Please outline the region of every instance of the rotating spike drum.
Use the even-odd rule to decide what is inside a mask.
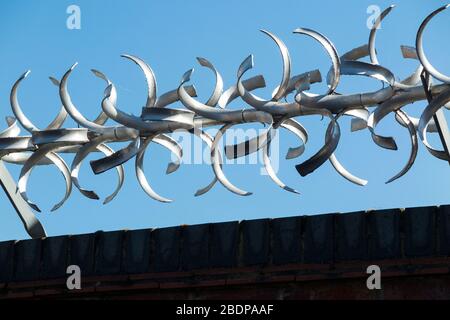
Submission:
[[[225,175],[219,143],[227,130],[236,125],[248,123],[263,123],[267,129],[258,136],[238,144],[225,146],[224,153],[229,160],[262,151],[264,166],[270,179],[281,188],[296,195],[300,192],[283,183],[277,176],[270,159],[270,144],[281,127],[299,138],[299,145],[289,149],[285,159],[295,159],[303,155],[309,134],[298,119],[310,115],[319,115],[329,120],[322,147],[311,157],[294,166],[302,177],[308,175],[328,161],[339,174],[350,182],[363,186],[367,184],[367,180],[357,177],[348,171],[335,155],[341,135],[339,120],[342,116],[352,117],[351,131],[368,129],[375,144],[385,149],[398,150],[395,138],[378,135],[376,125],[389,114],[394,114],[397,122],[408,130],[411,143],[411,152],[403,169],[385,183],[390,183],[406,174],[415,162],[419,138],[430,154],[438,159],[450,162],[450,139],[443,112],[450,104],[450,77],[437,70],[428,59],[423,48],[423,32],[432,18],[450,6],[446,4],[429,14],[418,28],[415,47],[401,46],[404,59],[414,59],[418,65],[412,75],[401,81],[397,80],[392,71],[383,66],[378,59],[375,40],[379,24],[395,8],[391,5],[379,15],[370,31],[367,45],[360,46],[342,55],[328,38],[319,32],[304,27],[293,30],[294,36],[305,35],[321,44],[332,61],[326,80],[329,89],[323,94],[311,93],[311,85],[323,81],[319,70],[313,70],[296,75],[292,75],[290,54],[287,47],[279,37],[266,30],[260,30],[273,41],[280,51],[283,66],[280,83],[269,98],[258,97],[252,91],[266,86],[262,74],[246,79],[245,74],[254,67],[253,55],[248,55],[237,69],[235,84],[226,89],[221,75],[213,63],[204,58],[197,57],[198,64],[214,73],[215,87],[206,102],[198,101],[195,87],[190,84],[193,68],[185,72],[176,88],[158,96],[156,77],[150,66],[141,58],[130,55],[121,56],[136,64],[144,74],[147,85],[147,99],[139,117],[119,109],[117,102],[118,93],[114,84],[105,74],[97,70],[92,70],[94,75],[106,83],[100,113],[95,120],[88,120],[73,103],[67,84],[78,64],[73,64],[60,80],[49,78],[58,88],[62,106],[54,120],[44,129],[39,129],[22,111],[18,96],[21,84],[30,74],[29,70],[21,76],[12,87],[10,98],[13,116],[7,117],[7,128],[0,133],[0,182],[20,217],[29,235],[34,238],[46,236],[44,229],[31,209],[40,212],[39,206],[31,201],[27,194],[27,183],[33,169],[40,165],[55,165],[65,178],[65,195],[51,210],[59,209],[71,195],[73,185],[85,197],[98,200],[97,192],[83,188],[78,176],[82,163],[92,152],[101,152],[105,157],[89,162],[93,171],[97,175],[114,168],[117,174],[117,187],[103,202],[111,202],[119,192],[124,182],[124,163],[134,158],[137,181],[148,196],[160,202],[172,202],[153,190],[145,174],[144,161],[146,150],[151,143],[159,144],[173,154],[175,160],[168,165],[166,174],[174,173],[182,164],[183,148],[171,135],[175,130],[183,130],[199,137],[210,149],[212,180],[207,186],[198,189],[194,196],[200,196],[210,191],[218,182],[237,195],[248,196],[252,193],[235,186]],[[383,83],[383,88],[376,91],[351,94],[338,93],[341,76],[365,76]],[[405,114],[403,107],[422,99],[428,103],[418,119]],[[22,165],[17,186],[3,163]],[[440,151],[429,144],[427,134],[439,132],[444,148]],[[128,145],[119,151],[112,150],[108,143],[124,142]],[[62,128],[68,116],[77,123],[78,128]],[[229,108],[229,104],[239,98],[245,107],[240,109]],[[75,154],[71,166],[67,165],[61,154]],[[214,126],[219,128],[214,137],[202,129]],[[28,132],[20,136],[20,127]],[[185,108],[169,107],[176,103]],[[370,63],[360,60],[368,56]],[[432,86],[430,77],[437,81]],[[114,125],[105,125],[109,119]]]

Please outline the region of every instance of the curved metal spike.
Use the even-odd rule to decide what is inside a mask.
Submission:
[[[367,121],[367,126],[370,132],[371,132],[371,136],[374,142],[379,146],[386,149],[391,150],[397,150],[398,148],[396,143],[393,137],[387,137],[375,134],[375,128],[379,121],[387,115],[388,113],[400,108],[400,105],[394,101],[390,100],[377,107],[375,111],[371,113]]]
[[[334,153],[330,156],[329,160],[335,170],[343,177],[349,181],[360,186],[364,186],[369,182],[366,180],[358,177],[349,172],[339,161]],[[346,110],[338,114],[335,118],[336,122],[340,116],[345,115],[351,116],[357,119],[367,119],[368,111],[364,109],[363,110],[357,109],[352,109],[350,110]],[[331,131],[327,130],[328,139],[332,138],[330,135]]]
[[[141,145],[136,157],[135,167],[137,179],[139,183],[142,188],[146,193],[148,195],[152,198],[158,201],[168,203],[172,202],[172,200],[163,197],[158,194],[151,188],[145,175],[143,162],[147,146],[152,142],[152,137],[149,137],[143,141],[141,141]]]
[[[105,81],[108,87],[112,83],[108,77],[103,73],[100,71],[95,69],[91,69],[91,72],[97,77]],[[103,110],[99,114],[93,122],[99,125],[104,125],[109,118]],[[117,94],[109,98],[113,101],[114,105],[115,104],[117,103]],[[106,88],[104,94],[106,95]]]
[[[280,51],[283,63],[283,67],[282,78],[280,85],[279,84],[278,89],[272,98],[273,101],[277,101],[285,96],[287,91],[290,78],[291,68],[291,62],[289,52],[285,44],[276,36],[270,32],[262,29],[260,31],[269,36],[276,44]]]
[[[72,117],[71,118],[81,126],[98,133],[104,132],[107,129],[104,126],[88,120],[82,115],[73,103],[67,88],[67,83],[70,76],[73,71],[78,63],[75,63],[64,75],[61,81],[60,85],[59,90],[61,101],[68,114]],[[111,101],[114,99],[110,97]]]
[[[274,169],[273,169],[270,158],[270,145],[272,137],[275,134],[276,130],[272,128],[270,128],[270,129],[267,133],[268,137],[267,138],[268,143],[264,145],[263,150],[263,157],[264,167],[269,176],[275,184],[276,184],[281,188],[289,192],[300,194],[298,191],[288,186],[281,181],[277,176]]]
[[[212,150],[213,143],[213,139],[209,134],[198,128],[195,128],[193,131],[194,135],[198,136],[202,141],[206,143],[210,150]],[[216,184],[218,180],[216,176],[214,176],[213,180],[206,186],[197,190],[195,194],[196,197],[203,195],[210,191]],[[217,150],[218,152],[218,156],[221,160],[222,157],[219,150]]]
[[[401,177],[408,172],[414,163],[417,155],[418,149],[418,141],[416,131],[413,123],[409,120],[408,116],[405,112],[400,109],[396,110],[396,114],[407,127],[410,135],[411,145],[411,150],[409,158],[406,164],[402,170],[387,181],[386,184],[390,183]]]
[[[197,190],[194,195],[196,197],[206,194],[208,192],[214,187],[218,180],[215,176],[214,179],[206,186]]]
[[[60,110],[55,118],[45,129],[46,130],[56,130],[61,128],[67,118],[67,113],[63,106],[61,106]]]
[[[299,147],[289,148],[289,149],[286,155],[286,159],[291,159],[296,158],[303,154],[303,153],[305,149],[305,144],[307,143],[308,139],[308,134],[306,130],[300,123],[293,119],[287,119],[280,123],[281,127],[289,131],[298,137],[302,142],[302,143]]]
[[[201,66],[208,68],[214,72],[216,81],[214,90],[210,97],[205,104],[206,105],[212,107],[216,106],[222,94],[223,90],[223,80],[220,74],[211,62],[204,58],[198,57],[197,56],[197,60]]]
[[[369,37],[368,46],[371,63],[376,64],[378,65],[379,63],[377,56],[375,45],[376,35],[377,31],[379,28],[382,21],[391,11],[395,6],[396,5],[391,5],[383,11],[381,13],[376,19],[374,24],[371,29]]]
[[[116,197],[120,190],[123,185],[124,179],[124,171],[123,166],[117,166],[116,168],[118,176],[118,182],[116,188],[113,193],[106,197],[103,203],[104,205],[110,202]],[[114,152],[114,150],[105,144],[102,144],[97,147],[97,149],[106,155],[112,155]]]
[[[423,46],[423,33],[427,25],[432,18],[439,13],[447,9],[450,5],[450,3],[441,7],[434,11],[426,17],[420,26],[416,36],[416,44],[417,54],[420,61],[426,71],[436,79],[448,84],[450,83],[450,77],[439,72],[429,61],[424,51]]]
[[[359,61],[342,61],[341,66],[341,75],[361,75],[369,77],[385,82],[391,86],[395,86],[395,78],[391,71],[381,66],[367,63]]]
[[[31,71],[29,70],[20,76],[20,77],[14,84],[11,91],[10,97],[10,101],[13,113],[16,118],[17,119],[24,129],[31,133],[32,132],[38,130],[38,129],[26,116],[23,112],[20,106],[17,96],[17,91],[19,86],[24,79],[29,75]]]
[[[145,107],[148,108],[154,107],[156,102],[156,79],[153,71],[148,64],[144,62],[141,58],[131,55],[124,54],[120,56],[128,59],[136,63],[140,68],[144,74],[146,79],[147,85],[147,99]]]
[[[323,147],[315,154],[310,158],[304,162],[295,166],[299,174],[303,177],[313,172],[329,159],[336,149],[340,138],[340,129],[339,125],[333,116],[329,113],[325,113],[331,120],[328,126],[327,131],[325,137],[325,143]],[[315,110],[311,110],[311,112],[316,112]]]
[[[108,156],[112,155],[115,152],[105,144],[103,144],[104,140],[102,137],[99,137],[86,144],[80,148],[75,157],[72,163],[71,168],[71,177],[74,184],[79,190],[83,195],[91,199],[98,200],[99,196],[93,191],[82,188],[79,182],[78,175],[79,171],[81,167],[82,163],[91,152],[97,150]],[[122,165],[115,167],[117,171],[118,177],[118,183],[116,188],[114,192],[104,200],[104,205],[112,200],[113,200],[120,190],[123,184],[124,178],[124,170]]]
[[[379,63],[376,52],[375,46],[376,34],[382,21],[390,12],[395,6],[391,5],[383,11],[380,15],[376,20],[371,30],[369,37],[369,43],[368,43],[370,59],[373,64],[379,65]],[[393,86],[399,89],[407,89],[413,87],[417,84],[417,80],[420,80],[420,74],[422,71],[422,66],[419,66],[415,73],[405,80],[400,82],[394,81]],[[415,48],[406,46],[401,46],[401,51],[404,58],[409,59],[418,59]]]
[[[345,168],[337,159],[335,154],[333,153],[329,158],[329,160],[332,165],[337,172],[343,177],[349,181],[353,183],[361,186],[365,186],[368,182],[367,180],[363,179],[360,178],[352,174],[348,171]]]
[[[51,130],[60,129],[63,125],[68,115],[63,105],[62,107],[61,105],[60,110],[54,120],[47,126],[45,130]],[[53,85],[54,85],[59,88],[60,82],[60,81],[55,78],[51,77],[49,77],[49,78]]]
[[[27,160],[22,169],[20,173],[18,184],[18,190],[24,200],[36,211],[41,212],[38,206],[29,200],[26,192],[28,179],[34,167],[40,162],[42,158],[46,157],[55,164],[64,177],[66,190],[63,198],[60,202],[53,206],[51,210],[52,212],[60,208],[69,197],[72,189],[72,185],[71,180],[70,171],[63,159],[55,153],[60,146],[56,145],[45,145],[33,153],[31,157]]]
[[[439,159],[449,161],[450,159],[448,155],[445,151],[441,150],[434,149],[428,142],[427,137],[427,128],[434,114],[442,107],[447,103],[450,102],[450,89],[447,89],[440,94],[431,101],[425,109],[422,114],[419,121],[418,132],[419,137],[429,152],[434,156]]]
[[[293,31],[294,33],[303,34],[311,37],[320,43],[324,48],[327,52],[331,59],[333,68],[333,75],[330,80],[328,84],[329,88],[327,94],[330,94],[334,92],[338,85],[340,80],[340,68],[341,62],[337,51],[333,43],[326,37],[320,33],[310,29],[304,28],[298,28]]]
[[[178,142],[169,136],[164,134],[159,134],[161,135],[158,135],[153,138],[153,142],[158,144],[164,147],[170,151],[176,156],[176,160],[173,162],[169,163],[166,172],[166,174],[170,174],[178,170],[181,164],[181,161],[183,156],[183,152],[182,148],[178,143]]]
[[[214,138],[213,143],[211,149],[211,161],[214,173],[218,180],[225,188],[234,193],[238,195],[245,196],[251,195],[252,193],[240,189],[232,184],[226,177],[221,167],[221,160],[219,157],[218,148],[218,144],[223,135],[233,124],[228,124],[221,127]]]
[[[344,54],[341,58],[341,65],[340,69],[341,75],[361,75],[373,78],[384,82],[388,84],[392,87],[396,84],[395,78],[390,70],[377,64],[372,64],[363,62],[358,60],[365,57],[369,55],[369,45],[363,45],[352,50]],[[332,76],[332,70],[330,70],[327,75],[327,80],[329,83]]]

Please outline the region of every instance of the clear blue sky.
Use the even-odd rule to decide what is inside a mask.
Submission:
[[[263,28],[275,33],[289,46],[295,74],[317,68],[325,75],[330,63],[324,50],[309,37],[291,34],[296,27],[307,27],[321,32],[331,39],[341,54],[367,42],[369,33],[366,23],[368,6],[373,4],[384,8],[393,3],[386,1],[231,1],[152,1],[124,0],[26,1],[1,1],[0,100],[0,117],[11,115],[9,92],[14,81],[29,68],[33,72],[20,89],[20,98],[27,115],[39,126],[44,127],[52,120],[61,104],[56,90],[46,78],[51,75],[59,78],[76,60],[80,63],[69,84],[74,101],[87,116],[94,118],[101,109],[100,105],[104,84],[90,74],[89,69],[94,68],[104,71],[118,87],[120,107],[138,115],[146,96],[144,79],[137,66],[119,57],[124,53],[134,54],[143,58],[151,65],[157,77],[159,93],[176,88],[183,73],[192,67],[198,69],[192,80],[198,89],[199,99],[204,100],[211,93],[213,78],[209,72],[198,67],[195,57],[200,56],[211,60],[221,72],[227,86],[234,84],[237,67],[249,53],[255,54],[255,67],[251,74],[263,73],[268,88],[259,90],[258,95],[267,97],[281,77],[281,63],[278,51],[271,40],[257,30]],[[45,212],[38,215],[49,235],[86,233],[101,230],[132,229],[235,220],[386,208],[445,204],[450,203],[450,169],[448,164],[432,157],[421,144],[415,165],[404,177],[386,186],[384,182],[402,168],[409,155],[409,140],[406,129],[398,126],[391,115],[378,126],[379,133],[396,137],[399,148],[396,152],[379,148],[372,142],[368,130],[350,134],[348,118],[341,121],[342,137],[336,154],[349,171],[370,181],[366,187],[355,186],[337,174],[328,162],[305,179],[299,176],[294,167],[316,152],[323,142],[327,122],[317,117],[299,119],[309,131],[311,139],[303,156],[295,160],[281,160],[280,179],[300,191],[300,196],[280,190],[267,176],[260,176],[260,165],[226,166],[225,171],[231,182],[254,193],[251,197],[240,197],[229,192],[219,184],[209,193],[196,199],[193,195],[197,189],[206,185],[213,175],[209,165],[184,165],[174,174],[166,176],[165,169],[170,157],[168,152],[157,146],[151,146],[146,159],[147,175],[153,186],[161,194],[175,200],[172,204],[159,203],[147,197],[136,182],[133,160],[125,165],[126,174],[125,185],[116,199],[108,205],[84,198],[75,188],[71,197],[61,209],[49,214],[50,207],[62,197],[64,184],[61,176],[54,167],[38,167],[30,178],[29,195]],[[400,45],[414,45],[416,32],[422,19],[445,2],[439,1],[399,1],[378,34],[377,43],[380,63],[392,70],[397,77],[404,78],[415,69],[416,63],[401,58]],[[450,12],[445,12],[434,19],[426,33],[425,46],[434,64],[446,73],[450,73],[448,62],[449,42],[439,38],[448,39]],[[0,240],[28,238],[20,222],[4,194],[0,193]],[[114,189],[115,173],[110,172],[95,177],[86,163],[80,175],[83,185],[96,190],[103,198]],[[343,78],[339,92],[356,92],[379,89],[379,83],[369,79]],[[66,25],[66,8],[73,3],[81,7],[82,30],[67,30]],[[281,132],[281,159],[295,140],[288,132]],[[417,103],[405,109],[412,115],[418,117],[425,103]],[[8,165],[15,177],[19,174],[20,166]],[[312,91],[322,93],[325,86],[321,84],[313,86]],[[65,126],[75,126],[71,119]],[[439,146],[439,140],[433,139],[434,145]]]

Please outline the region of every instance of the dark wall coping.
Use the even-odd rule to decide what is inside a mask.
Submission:
[[[125,275],[150,273],[183,272],[223,268],[262,267],[273,267],[290,264],[336,264],[357,261],[435,257],[445,257],[450,255],[450,205],[355,212],[281,218],[237,221],[196,225],[187,225],[165,228],[106,232],[100,231],[90,234],[51,237],[40,239],[0,242],[0,284],[64,278],[67,266],[77,264],[85,276]]]

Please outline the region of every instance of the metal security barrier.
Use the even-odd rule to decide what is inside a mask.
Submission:
[[[147,82],[147,100],[140,116],[135,116],[120,109],[117,105],[117,89],[105,74],[97,70],[92,70],[94,75],[105,82],[106,87],[101,105],[102,110],[96,119],[92,121],[83,116],[72,101],[68,88],[68,81],[77,64],[73,65],[60,80],[49,78],[59,89],[62,106],[54,120],[44,129],[37,128],[21,109],[17,95],[20,86],[29,74],[29,70],[17,80],[11,91],[10,101],[14,117],[6,118],[8,128],[0,133],[0,182],[32,238],[45,237],[45,231],[30,209],[40,212],[40,208],[27,197],[27,182],[34,167],[41,165],[55,165],[64,176],[66,192],[62,200],[53,207],[52,211],[59,209],[69,197],[74,186],[87,198],[98,200],[99,196],[94,191],[83,188],[78,176],[81,165],[88,155],[94,152],[104,153],[104,157],[90,162],[93,172],[97,175],[114,168],[117,172],[119,182],[114,192],[103,201],[107,203],[114,199],[123,184],[124,174],[123,163],[134,158],[136,178],[143,189],[152,199],[163,202],[171,201],[154,191],[145,176],[143,162],[147,146],[154,142],[169,150],[176,158],[167,168],[167,174],[174,172],[180,167],[183,154],[182,146],[170,135],[175,131],[184,130],[198,137],[209,147],[214,176],[211,183],[197,191],[196,196],[204,195],[218,182],[236,195],[247,196],[252,193],[241,189],[227,179],[222,167],[222,155],[218,147],[223,135],[233,126],[246,123],[262,123],[267,126],[263,133],[242,143],[224,146],[226,158],[233,159],[261,151],[265,169],[275,184],[289,192],[299,193],[278,178],[269,158],[271,141],[279,129],[285,129],[298,137],[299,145],[289,149],[286,159],[301,157],[308,139],[308,133],[297,118],[313,115],[321,115],[329,120],[323,147],[310,158],[295,166],[300,176],[306,176],[328,161],[342,177],[355,184],[365,185],[367,181],[350,173],[334,154],[340,139],[339,119],[343,116],[352,116],[351,131],[369,129],[374,143],[385,149],[397,150],[395,139],[377,134],[376,125],[389,114],[394,113],[398,123],[409,132],[411,143],[409,159],[403,169],[386,182],[392,182],[406,174],[416,160],[419,138],[430,154],[439,159],[450,162],[450,137],[442,108],[450,108],[450,77],[439,72],[430,62],[425,54],[422,43],[424,30],[431,19],[450,5],[446,5],[436,10],[426,17],[417,31],[415,47],[401,46],[403,58],[417,60],[417,69],[406,79],[398,81],[392,72],[378,62],[375,46],[377,30],[381,22],[394,7],[389,7],[380,14],[370,32],[368,43],[341,55],[330,40],[319,32],[304,28],[295,29],[293,34],[309,36],[323,46],[331,60],[331,67],[326,78],[328,88],[325,93],[317,94],[310,91],[311,84],[323,81],[319,69],[296,75],[291,75],[291,61],[288,49],[281,39],[267,30],[260,30],[275,42],[280,51],[283,64],[282,79],[270,98],[266,99],[257,96],[251,91],[266,86],[263,75],[248,78],[244,75],[254,66],[252,55],[248,56],[237,69],[237,78],[234,85],[225,90],[221,75],[211,62],[204,58],[197,58],[200,65],[211,70],[215,76],[215,87],[207,102],[197,101],[195,87],[189,84],[193,69],[188,70],[181,78],[177,88],[158,96],[155,76],[149,65],[137,56],[122,55],[137,64],[144,74]],[[376,91],[353,94],[344,94],[337,91],[340,79],[343,76],[366,76],[382,82],[384,87]],[[428,103],[419,119],[408,116],[402,108],[412,103],[426,99]],[[22,165],[17,187],[2,162]],[[439,132],[444,150],[435,149],[427,140],[428,133]],[[112,142],[128,142],[127,147],[115,152],[107,144]],[[68,115],[78,124],[79,128],[62,128]],[[60,153],[74,153],[74,158],[70,166],[61,158]],[[236,98],[246,106],[242,109],[226,108]],[[219,125],[218,133],[212,136],[203,129]],[[178,101],[186,108],[169,108]],[[19,124],[26,131],[27,135],[20,135]],[[359,60],[365,57],[370,57],[370,63]],[[110,118],[116,125],[105,125]],[[440,82],[432,85],[431,78]]]

